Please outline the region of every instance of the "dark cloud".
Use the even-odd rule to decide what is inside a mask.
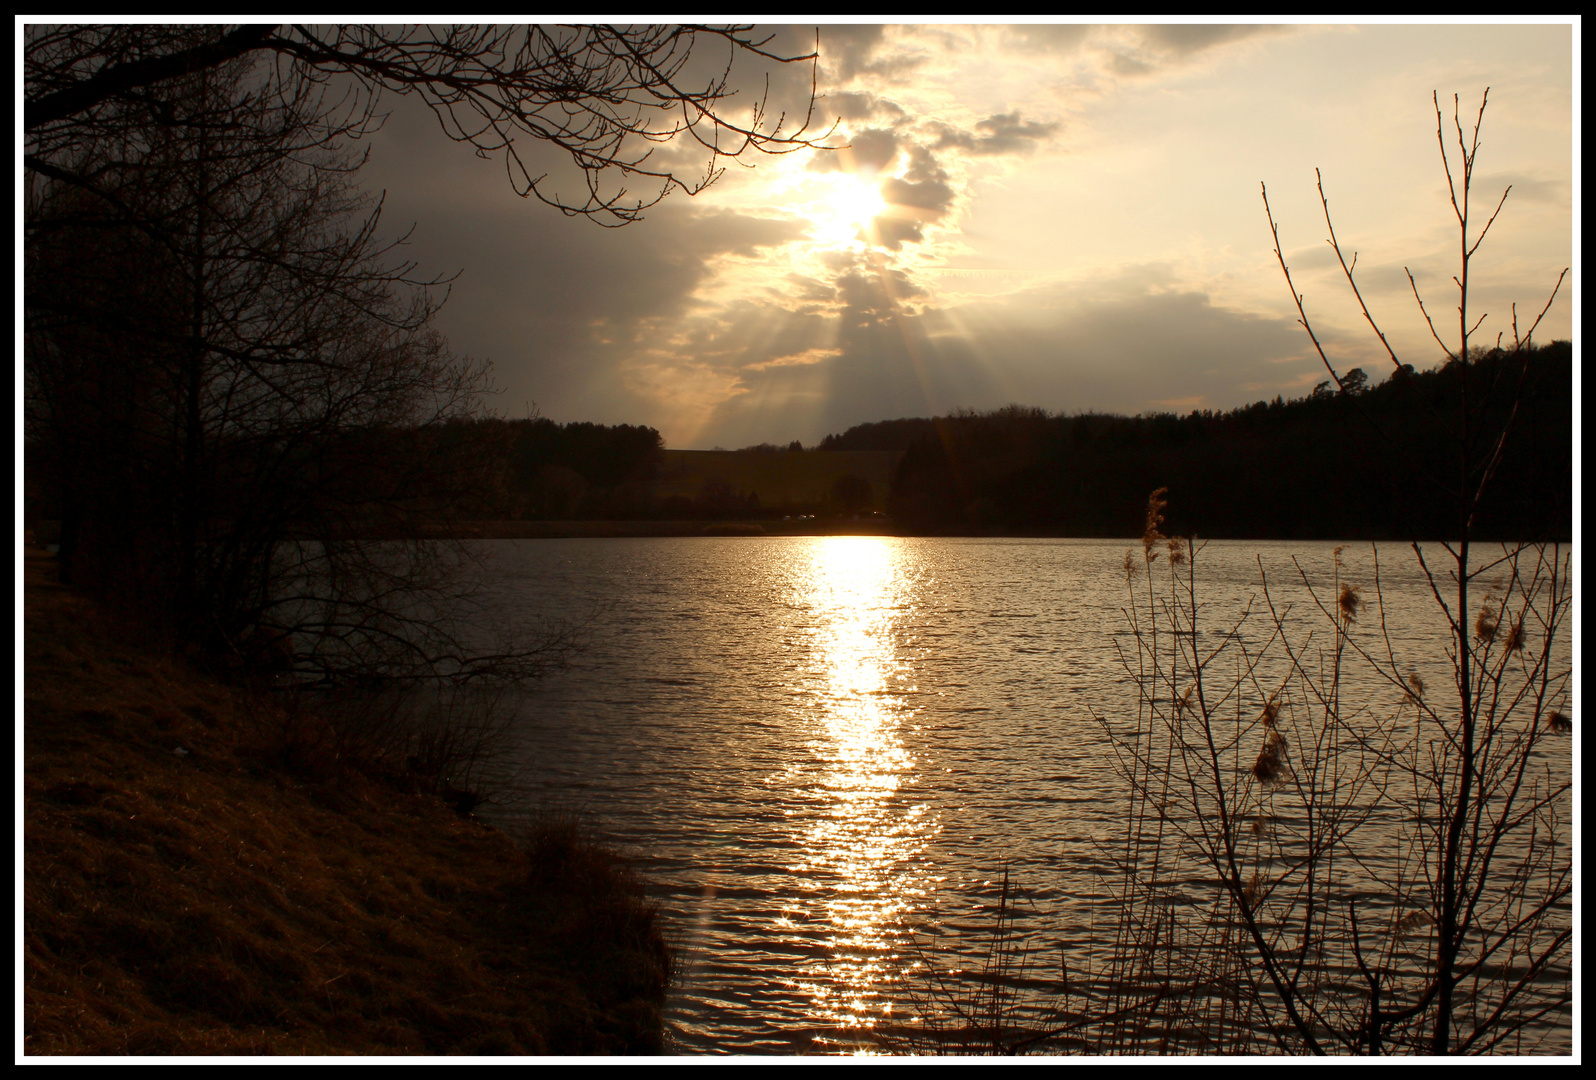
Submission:
[[[914,183],[898,179],[892,179],[882,183],[880,191],[886,203],[920,212],[915,216],[922,221],[929,221],[941,216],[953,202],[954,192],[948,184],[935,180]]]
[[[565,218],[533,200],[518,199],[502,173],[440,139],[431,114],[399,98],[387,127],[372,141],[372,161],[361,177],[370,186],[390,188],[382,222],[391,236],[415,227],[404,253],[429,274],[458,274],[437,324],[457,350],[493,360],[495,379],[514,411],[532,399],[555,419],[637,423],[659,418],[659,401],[627,389],[619,373],[640,353],[661,343],[660,326],[673,326],[696,305],[695,295],[725,258],[748,258],[805,236],[812,225],[805,220],[743,215],[677,195],[650,211],[644,221],[618,230],[601,229],[585,219]]]
[[[875,96],[863,92],[858,93],[827,93],[822,99],[825,109],[835,113],[840,119],[853,120],[869,118],[874,110]]]
[[[428,270],[463,270],[439,326],[461,350],[492,358],[510,411],[533,399],[554,419],[657,424],[679,445],[734,445],[820,436],[869,420],[1023,402],[1055,410],[1101,409],[1136,412],[1176,399],[1201,397],[1218,408],[1271,395],[1314,373],[1270,362],[1301,348],[1290,323],[1255,319],[1218,307],[1202,294],[1177,291],[1155,273],[966,304],[954,311],[929,310],[926,290],[877,255],[834,251],[816,276],[792,275],[777,284],[780,294],[717,308],[697,296],[722,259],[752,257],[802,236],[807,222],[721,211],[679,197],[659,206],[640,224],[615,232],[561,217],[508,195],[502,174],[463,154],[439,153],[426,114],[399,117],[378,143],[370,180],[403,171],[403,193],[391,197],[387,215],[398,226],[418,223],[411,251]],[[889,249],[920,241],[925,224],[948,212],[956,193],[935,152],[886,129],[872,129],[864,144],[874,161],[905,160],[904,177],[882,183],[897,215],[878,220],[879,243]],[[971,133],[984,139],[1023,138],[1035,133],[1018,114],[997,114]],[[683,400],[704,401],[707,425],[679,428]]]
[[[977,123],[976,128],[980,135],[974,151],[981,154],[1023,153],[1032,151],[1037,144],[1051,137],[1059,128],[1060,124],[1022,121],[1018,111],[995,115]]]
[[[867,231],[867,238],[870,242],[893,251],[900,250],[904,243],[918,243],[924,239],[923,226],[941,218],[951,206],[955,196],[953,188],[946,182],[947,176],[922,148],[915,148],[921,159],[906,174],[920,179],[890,179],[881,184],[880,193],[889,210],[875,218]]]
[[[951,125],[935,120],[930,125],[937,134],[936,149],[954,148],[978,155],[1019,154],[1032,152],[1039,144],[1051,138],[1060,128],[1060,124],[1022,120],[1019,111],[994,115],[976,123],[974,132],[963,131]]]
[[[899,144],[897,133],[887,129],[871,128],[859,132],[848,139],[848,144],[833,153],[817,155],[809,167],[816,171],[846,171],[869,176],[881,171],[897,156]]]
[[[1145,24],[1121,29],[1130,38],[1108,44],[1110,71],[1126,79],[1147,76],[1162,68],[1179,66],[1212,49],[1246,39],[1292,31],[1293,27],[1276,25],[1170,24]]]
[[[909,163],[902,178],[912,183],[942,182],[948,179],[948,174],[940,166],[931,150],[922,146],[914,145],[907,148],[906,155]]]
[[[1144,41],[1152,47],[1180,58],[1184,58],[1215,46],[1247,38],[1278,33],[1290,28],[1272,25],[1174,24],[1149,24],[1139,28]]]
[[[841,305],[841,324],[844,328],[878,321],[913,310],[913,303],[926,295],[925,290],[900,270],[879,263],[856,258],[848,269],[839,275],[835,282],[837,295]]]
[[[901,250],[904,243],[919,243],[925,238],[920,222],[911,217],[902,217],[887,215],[882,215],[873,219],[863,237],[877,246],[894,251]]]
[[[834,285],[809,276],[794,273],[787,275],[786,280],[796,287],[790,295],[795,299],[812,302],[828,302],[837,298],[837,290]]]
[[[907,115],[904,109],[893,101],[864,92],[826,93],[820,101],[821,110],[845,120],[861,120],[877,118],[889,121],[898,120]]]
[[[1120,52],[1116,52],[1111,55],[1110,70],[1117,76],[1128,78],[1142,77],[1152,74],[1156,69],[1152,64]]]
[[[820,54],[823,65],[836,82],[845,83],[862,74],[875,73],[876,67],[871,63],[873,53],[884,41],[886,27],[879,25],[864,25],[852,24],[827,26],[822,29]]]
[[[808,222],[790,218],[767,218],[726,211],[692,213],[680,247],[687,258],[703,260],[720,254],[755,255],[760,248],[776,247],[802,238],[810,227]]]

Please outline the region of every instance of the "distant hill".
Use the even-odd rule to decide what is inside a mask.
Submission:
[[[1573,534],[1573,344],[1555,340],[1520,357],[1493,350],[1422,373],[1406,366],[1375,386],[1359,368],[1346,372],[1339,391],[1326,380],[1304,399],[1263,401],[1229,411],[1125,416],[1094,414],[1067,416],[1016,406],[989,412],[859,425],[829,444],[911,440],[895,477],[888,509],[897,528],[911,533],[1136,536],[1143,532],[1148,492],[1168,488],[1167,534],[1242,539],[1438,539],[1458,534],[1457,500],[1443,493],[1456,474],[1461,445],[1475,464],[1487,459],[1497,433],[1512,428],[1471,525],[1476,539],[1567,540]],[[1458,406],[1467,378],[1468,425],[1461,427]],[[1467,483],[1481,483],[1477,464]]]

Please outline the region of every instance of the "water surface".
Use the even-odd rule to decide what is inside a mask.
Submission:
[[[683,973],[669,1006],[672,1037],[680,1052],[817,1053],[871,1047],[869,1028],[911,1016],[926,994],[926,963],[978,962],[1004,872],[1025,888],[1020,929],[1071,946],[1101,917],[1104,848],[1122,837],[1125,788],[1115,773],[1105,728],[1134,722],[1135,686],[1120,658],[1135,646],[1126,629],[1125,541],[833,537],[484,541],[500,610],[528,624],[552,617],[583,623],[586,647],[573,666],[520,701],[519,758],[525,803],[577,809],[638,861],[682,951]],[[1296,634],[1326,626],[1302,575],[1333,603],[1336,544],[1214,543],[1199,551],[1199,637],[1260,645],[1270,634],[1269,604]],[[1442,687],[1447,677],[1445,625],[1409,551],[1385,548],[1378,569],[1387,631],[1401,666]],[[1374,597],[1375,557],[1369,548],[1346,548],[1340,573]],[[1374,682],[1357,688],[1370,708],[1394,709],[1401,692]]]

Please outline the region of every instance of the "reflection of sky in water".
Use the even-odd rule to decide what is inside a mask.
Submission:
[[[911,715],[902,693],[912,692],[910,669],[896,655],[897,620],[908,605],[911,586],[902,570],[900,548],[877,538],[834,537],[814,546],[806,590],[797,600],[813,613],[812,656],[804,675],[808,704],[801,713],[809,727],[812,760],[789,771],[789,778],[812,787],[819,803],[802,839],[805,861],[792,869],[823,888],[824,917],[830,927],[826,978],[799,984],[812,998],[817,1018],[845,1027],[869,1026],[892,1007],[882,988],[897,977],[901,929],[915,898],[924,892],[916,862],[936,824],[924,805],[914,805],[904,790],[914,784],[915,759],[903,744],[901,728]]]

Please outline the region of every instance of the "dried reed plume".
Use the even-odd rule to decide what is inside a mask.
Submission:
[[[1149,497],[1146,514],[1146,520],[1143,538],[1144,551],[1149,559],[1156,557],[1152,549],[1155,544],[1167,538],[1160,532],[1160,526],[1166,521],[1162,512],[1167,505],[1167,501],[1164,497],[1168,491],[1168,487],[1160,487],[1152,492]]]
[[[1415,910],[1397,920],[1393,926],[1393,935],[1400,939],[1412,936],[1423,929],[1434,925],[1434,918],[1428,913],[1422,910]]]
[[[1344,623],[1350,623],[1355,621],[1360,607],[1363,602],[1358,587],[1343,582],[1338,600],[1338,606]]]
[[[1504,641],[1504,647],[1506,651],[1523,653],[1525,646],[1525,638],[1522,618],[1512,624]]]
[[[1243,900],[1248,908],[1254,908],[1258,900],[1263,882],[1258,870],[1254,870],[1242,893]]]
[[[1274,788],[1283,784],[1289,772],[1289,757],[1286,738],[1272,726],[1267,726],[1263,745],[1252,770],[1254,777],[1268,788]]]
[[[1497,614],[1493,611],[1491,598],[1488,594],[1480,610],[1474,625],[1474,630],[1476,638],[1481,644],[1488,645],[1495,641],[1498,630]]]

